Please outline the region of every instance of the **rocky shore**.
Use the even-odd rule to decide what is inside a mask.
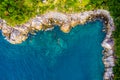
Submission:
[[[54,27],[52,26],[56,25],[60,26],[60,28],[63,32],[68,33],[72,27],[73,28],[75,25],[79,24],[83,24],[87,22],[88,21],[97,20],[95,19],[100,19],[104,21],[105,27],[103,31],[106,32],[106,36],[102,44],[103,49],[104,47],[103,54],[103,62],[105,66],[104,79],[105,80],[113,80],[114,74],[113,75],[114,58],[114,42],[112,37],[112,33],[115,29],[113,20],[108,11],[104,10],[96,10],[92,11],[87,11],[80,13],[70,14],[66,14],[58,12],[50,12],[42,15],[36,16],[37,17],[31,19],[26,23],[22,25],[17,25],[13,27],[9,26],[5,20],[0,19],[0,29],[2,30],[2,34],[5,36],[6,40],[13,44],[17,44],[21,43],[27,39],[29,35],[29,33],[33,33],[34,31],[45,30],[53,29]]]

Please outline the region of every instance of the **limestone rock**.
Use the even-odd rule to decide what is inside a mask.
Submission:
[[[7,40],[9,41],[13,44],[17,44],[22,42],[22,41],[26,40],[27,36],[28,35],[24,35],[19,31],[15,29],[14,29],[10,35],[10,38]]]
[[[67,33],[70,31],[70,25],[66,24],[64,25],[62,25],[60,29],[64,32]]]

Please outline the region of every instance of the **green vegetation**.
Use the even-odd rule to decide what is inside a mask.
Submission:
[[[89,0],[47,0],[46,3],[43,3],[42,0],[0,0],[0,17],[6,20],[9,24],[10,25],[21,24],[27,21],[32,17],[33,17],[37,14],[42,14],[49,11],[57,11],[67,13],[81,12],[87,10],[91,10],[99,8],[105,8],[100,5],[103,4],[108,10],[108,7],[104,5],[104,4],[103,0],[100,1],[96,0],[95,1]],[[108,1],[106,0],[105,0],[106,2]]]
[[[0,16],[1,18],[6,20],[9,24],[10,25],[14,26],[16,24],[21,24],[27,21],[32,17],[33,17],[37,14],[42,14],[48,11],[55,10],[53,11],[58,11],[68,13],[74,12],[83,11],[83,9],[89,2],[89,0],[82,1],[76,0],[47,0],[47,2],[45,3],[42,2],[42,0],[0,0]]]
[[[0,16],[1,18],[6,20],[10,25],[20,24],[25,22],[31,17],[35,15],[35,11],[34,13],[35,10],[35,7],[33,6],[37,3],[32,2],[35,0],[31,1],[33,0],[0,0]]]
[[[101,9],[105,9],[110,11],[110,13],[114,20],[116,28],[116,30],[113,35],[115,39],[115,52],[116,52],[115,56],[117,56],[116,65],[114,68],[114,72],[115,76],[114,80],[120,80],[120,49],[120,11],[120,0],[47,0],[47,2],[45,3],[42,2],[42,0],[0,0],[0,16],[1,18],[6,20],[9,24],[10,25],[21,24],[27,21],[32,17],[33,17],[37,14],[42,14],[49,11],[57,11],[67,13],[82,12],[88,10]]]

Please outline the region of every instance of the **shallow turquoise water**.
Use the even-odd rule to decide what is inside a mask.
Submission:
[[[97,20],[96,21],[87,23],[84,25],[79,25],[71,30],[71,32],[67,34],[60,31],[58,27],[55,27],[55,29],[51,31],[40,31],[35,35],[30,35],[28,39],[24,42],[21,44],[17,45],[13,45],[4,40],[2,34],[0,34],[0,80],[103,80],[104,66],[102,62],[102,53],[103,47],[102,49],[101,44],[106,34],[102,32],[103,24],[101,21]]]

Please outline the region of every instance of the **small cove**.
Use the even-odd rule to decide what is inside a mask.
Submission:
[[[40,31],[36,33],[36,35],[29,36],[29,37],[26,41],[21,44],[17,45],[13,45],[4,40],[2,34],[0,34],[0,61],[0,80],[103,80],[104,68],[104,66],[102,62],[102,52],[103,48],[101,46],[102,41],[104,40],[105,34],[102,30],[103,26],[103,22],[98,20],[95,21],[86,23],[85,25],[78,25],[74,28],[68,33],[64,33],[57,27],[54,29],[50,31]]]

